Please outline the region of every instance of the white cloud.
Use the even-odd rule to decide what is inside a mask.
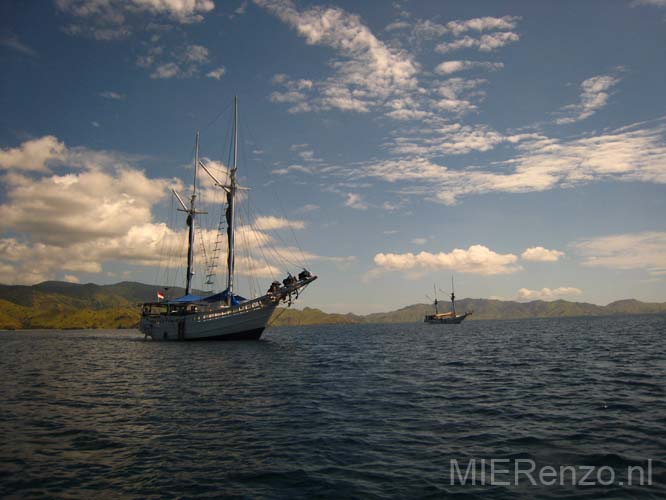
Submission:
[[[72,283],[80,283],[80,279],[74,275],[72,275],[66,274],[63,279],[65,282]]]
[[[515,16],[491,17],[485,17],[451,21],[445,24],[439,24],[429,20],[420,21],[415,25],[414,30],[415,35],[420,39],[427,39],[438,38],[445,35],[459,36],[464,33],[471,31],[481,32],[486,31],[509,31],[515,29],[520,18]]]
[[[47,144],[60,144],[57,157],[58,174],[49,170],[50,156],[46,160],[42,148],[27,147],[25,143],[15,150],[6,150],[4,158],[12,169],[3,176],[4,200],[0,207],[0,270],[4,283],[34,283],[66,275],[73,278],[78,273],[102,273],[105,263],[116,262],[124,265],[169,268],[182,267],[187,228],[173,230],[163,223],[153,221],[153,207],[168,195],[171,187],[183,191],[182,182],[176,179],[147,178],[143,171],[137,169],[132,159],[119,153],[67,147],[53,137]],[[287,268],[304,261],[328,261],[341,266],[347,266],[354,258],[322,256],[280,245],[264,231],[305,228],[305,222],[272,216],[260,216],[255,219],[252,226],[239,224],[236,235],[239,248],[246,248],[237,257],[238,274],[276,278]],[[200,229],[197,233],[197,246],[200,238],[210,250],[219,236],[217,230]],[[205,201],[212,183],[202,176],[200,198]],[[224,165],[207,159],[208,167],[223,171]],[[222,256],[226,251],[226,239],[222,237]],[[265,253],[273,257],[276,262],[266,261]],[[255,250],[263,257],[251,254]]]
[[[179,267],[184,260],[183,247],[182,243],[186,237],[186,231],[173,232],[162,223],[138,223],[127,228],[124,234],[109,237],[101,236],[92,236],[88,239],[66,242],[62,241],[51,243],[40,241],[39,236],[24,232],[21,238],[13,237],[0,238],[0,266],[4,268],[3,281],[18,284],[31,284],[56,278],[61,272],[94,273],[103,273],[103,264],[109,262],[122,262],[126,265],[172,267]]]
[[[554,262],[558,261],[560,257],[564,256],[564,252],[556,250],[550,250],[545,248],[541,246],[527,248],[521,255],[522,260],[541,262]]]
[[[273,169],[270,173],[277,175],[285,175],[294,172],[306,173],[307,174],[312,174],[313,170],[311,168],[300,165],[291,165],[285,168]]]
[[[466,154],[473,151],[489,151],[506,140],[502,134],[484,125],[464,125],[457,123],[448,123],[428,128],[424,127],[417,129],[412,137],[397,137],[387,146],[394,154],[410,158],[419,157]]]
[[[167,61],[158,63],[157,59],[162,57],[163,52],[160,47],[149,49],[145,55],[138,58],[137,63],[140,67],[153,68],[149,78],[155,79],[188,78],[195,76],[199,74],[202,66],[208,63],[209,59],[209,50],[204,46],[193,44],[185,44],[171,52]],[[216,74],[222,68],[219,68],[210,72]]]
[[[423,245],[427,243],[428,242],[428,238],[415,238],[411,240],[411,244],[412,243],[416,245]]]
[[[504,16],[500,18],[485,16],[487,17],[475,18],[462,21],[458,20],[447,23],[446,26],[447,30],[457,36],[465,32],[472,31],[483,32],[481,31],[504,30],[511,30],[515,28],[521,17],[513,16]]]
[[[298,220],[289,220],[281,217],[269,216],[258,216],[254,222],[254,226],[259,230],[273,230],[289,228],[294,229],[305,229],[305,222]]]
[[[448,53],[456,50],[473,48],[483,52],[490,52],[509,44],[509,43],[516,42],[520,39],[519,35],[513,32],[499,32],[497,33],[487,34],[477,38],[466,36],[462,38],[454,40],[450,42],[442,42],[436,46],[435,51],[441,53]]]
[[[368,206],[362,199],[361,195],[356,193],[347,193],[346,196],[345,206],[355,209],[360,210],[367,210]]]
[[[590,267],[601,267],[625,270],[642,269],[655,276],[666,275],[666,232],[648,231],[644,232],[620,234],[584,239],[572,245],[577,254],[583,257],[582,265]]]
[[[58,246],[105,237],[121,236],[137,223],[150,221],[152,205],[162,199],[173,181],[164,179],[148,179],[142,171],[126,168],[119,168],[112,172],[88,170],[60,175],[44,176],[37,180],[12,178],[8,186],[7,202],[0,206],[0,228],[28,233],[38,241]]]
[[[487,80],[483,79],[465,79],[456,77],[454,78],[450,78],[439,83],[436,88],[436,92],[443,97],[449,99],[458,99],[460,95],[468,92],[473,91],[483,84],[487,83]]]
[[[556,120],[556,124],[568,124],[578,122],[591,116],[606,105],[610,95],[609,90],[621,80],[619,78],[611,75],[600,75],[584,80],[581,85],[580,103],[564,106],[559,113],[564,115]]]
[[[486,62],[480,61],[458,60],[454,60],[452,61],[446,61],[441,63],[435,67],[435,72],[439,74],[446,75],[462,71],[465,71],[473,69],[480,69],[490,71],[496,71],[502,69],[505,65],[501,62]]]
[[[63,161],[65,157],[65,145],[54,136],[45,136],[40,138],[27,141],[22,144],[18,147],[4,149],[0,148],[0,169],[12,169],[47,172],[49,163]]]
[[[179,66],[175,63],[172,62],[159,65],[155,69],[151,74],[150,77],[154,79],[168,79],[173,78],[179,75],[181,71]]]
[[[571,297],[580,295],[583,293],[580,289],[573,287],[560,287],[555,289],[543,288],[540,290],[532,290],[525,288],[518,289],[518,300],[541,300],[548,301],[560,299],[564,297]]]
[[[299,11],[290,0],[254,0],[257,4],[265,8],[287,24],[294,28],[307,44],[328,46],[337,51],[339,57],[330,63],[334,71],[333,75],[321,81],[295,80],[282,75],[274,79],[274,83],[284,86],[286,90],[272,93],[271,98],[274,102],[292,103],[291,112],[298,112],[337,109],[344,111],[367,112],[373,107],[381,105],[388,97],[416,88],[417,67],[409,55],[390,48],[378,39],[361,21],[359,17],[336,7],[312,7]]]
[[[315,204],[306,204],[298,209],[297,212],[302,213],[307,213],[315,211],[320,209],[320,206]]]
[[[143,172],[131,166],[123,155],[80,148],[68,148],[52,135],[23,143],[20,147],[2,151],[1,158],[4,166],[13,169],[3,177],[4,201],[0,206],[0,229],[4,232],[0,237],[0,263],[7,272],[4,279],[24,283],[52,279],[59,271],[100,272],[102,261],[120,259],[123,254],[129,260],[146,251],[145,236],[153,226],[151,208],[165,196],[169,187],[178,183],[174,180],[147,178]],[[49,170],[53,164],[62,173],[54,174]]]
[[[408,22],[402,21],[399,21],[391,23],[384,28],[385,31],[393,31],[407,29],[411,27],[411,26]]]
[[[125,22],[127,16],[137,13],[149,13],[155,15],[164,15],[180,23],[186,23],[197,22],[203,20],[203,15],[213,10],[216,6],[212,0],[56,0],[55,4],[59,10],[76,17],[91,19],[97,22],[103,22],[108,25],[120,25]]]
[[[660,120],[654,125],[639,124],[593,136],[563,140],[552,139],[538,134],[525,134],[506,136],[493,131],[456,125],[449,130],[441,128],[438,135],[429,138],[422,130],[419,138],[396,138],[389,148],[403,158],[371,162],[349,169],[341,169],[339,174],[354,178],[374,178],[389,182],[401,181],[407,190],[406,182],[412,184],[411,193],[428,196],[447,204],[454,204],[461,196],[494,192],[516,193],[542,191],[558,188],[566,188],[597,181],[624,181],[666,184],[666,125]],[[440,154],[452,154],[487,150],[501,143],[514,145],[518,153],[514,158],[487,168],[451,169],[428,158]]]
[[[455,249],[448,253],[441,252],[435,254],[428,252],[396,254],[392,253],[379,253],[375,255],[374,262],[380,270],[389,271],[415,271],[440,270],[453,270],[457,272],[486,275],[509,274],[521,270],[520,266],[516,264],[518,257],[512,254],[499,254],[482,245],[473,245],[466,249]]]
[[[213,79],[220,80],[224,74],[225,74],[226,70],[224,66],[222,66],[207,73],[206,76]]]

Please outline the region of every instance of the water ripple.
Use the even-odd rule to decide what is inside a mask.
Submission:
[[[145,343],[135,331],[0,332],[0,497],[220,498],[307,498],[320,497],[383,498],[666,498],[666,345],[663,341],[666,319],[662,316],[471,322],[455,327],[422,325],[347,325],[269,330],[260,343]],[[462,465],[491,459],[530,460],[541,466],[581,466],[610,467],[618,474],[614,484],[590,486],[475,483],[453,483],[452,459]],[[652,458],[652,485],[626,485],[627,468],[644,464]]]

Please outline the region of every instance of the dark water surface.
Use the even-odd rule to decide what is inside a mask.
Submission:
[[[426,324],[325,326],[269,329],[260,342],[165,343],[146,341],[136,331],[56,331],[0,332],[0,496],[60,498],[163,498],[167,497],[362,498],[666,498],[666,316],[466,322],[458,327]],[[595,467],[585,481],[614,483],[572,486],[572,471],[549,487],[539,483],[539,472],[544,466],[567,467]],[[640,485],[638,472],[628,487],[628,466],[643,466],[652,484]],[[536,487],[523,474],[514,485],[515,466],[527,469],[533,460]],[[451,462],[455,460],[463,477],[471,460],[476,460],[464,485]],[[490,459],[498,459],[495,478],[490,477]],[[576,469],[578,482],[589,469]]]

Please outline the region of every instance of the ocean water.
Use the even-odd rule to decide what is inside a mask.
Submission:
[[[268,329],[260,342],[165,343],[145,341],[137,331],[56,331],[0,332],[0,496],[12,498],[467,498],[666,498],[666,316],[464,322],[461,326],[416,324],[323,326]]]

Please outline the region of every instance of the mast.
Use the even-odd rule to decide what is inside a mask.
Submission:
[[[455,307],[455,303],[454,284],[454,279],[452,275],[452,291],[451,295],[452,311],[454,317],[456,316]]]
[[[193,265],[194,230],[194,220],[196,213],[195,207],[197,174],[199,160],[198,156],[199,144],[199,131],[196,131],[196,138],[195,147],[194,170],[193,189],[190,201],[190,206],[188,210],[187,224],[189,229],[187,263],[186,285],[185,294],[187,295],[191,294],[192,288],[192,278],[194,274]]]
[[[227,225],[228,249],[228,257],[227,262],[228,272],[227,295],[227,304],[231,306],[234,281],[234,256],[235,210],[236,176],[237,168],[238,117],[238,99],[235,95],[234,102],[234,122],[233,129],[234,133],[233,140],[233,166],[230,172],[230,180],[227,193],[227,209],[226,213]]]
[[[438,302],[437,295],[436,284],[433,284],[434,295],[435,299],[434,301],[435,313],[438,314]]]

